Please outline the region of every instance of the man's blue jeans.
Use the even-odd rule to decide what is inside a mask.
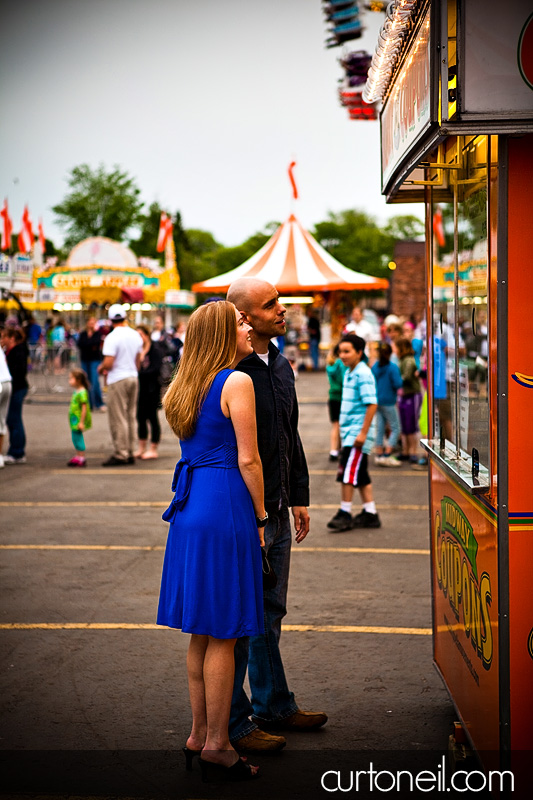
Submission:
[[[22,388],[12,392],[6,421],[9,432],[9,446],[7,454],[15,458],[21,458],[25,456],[26,437],[22,417],[22,412],[23,402],[26,396],[28,388]]]
[[[100,409],[104,404],[100,387],[99,378],[97,370],[100,362],[96,361],[81,361],[81,368],[86,372],[89,382],[89,400],[91,409],[93,408]]]
[[[251,715],[270,721],[283,719],[292,715],[298,708],[293,693],[289,691],[279,648],[282,620],[286,613],[286,601],[289,575],[291,540],[291,529],[288,509],[284,508],[278,512],[270,514],[268,523],[265,529],[265,544],[269,559],[277,577],[276,588],[264,592],[264,613],[265,635],[237,639],[235,650],[235,678],[229,728],[230,739],[236,740],[248,734],[258,726],[249,719]],[[243,686],[247,668],[251,692],[251,701],[246,695]]]
[[[319,343],[317,339],[311,337],[310,342],[310,354],[314,370],[317,370],[319,367]]]

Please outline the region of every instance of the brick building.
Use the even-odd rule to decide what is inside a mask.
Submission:
[[[396,269],[390,273],[389,304],[390,310],[400,316],[409,317],[415,315],[417,322],[424,317],[426,307],[425,266],[425,241],[399,241],[395,243],[394,254],[394,260],[396,264]]]

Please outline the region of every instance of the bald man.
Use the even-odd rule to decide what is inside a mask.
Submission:
[[[259,451],[262,463],[265,492],[265,506],[269,516],[265,530],[265,544],[269,559],[278,579],[276,588],[264,591],[265,635],[237,640],[235,651],[235,680],[230,721],[230,740],[240,752],[257,752],[280,749],[286,745],[285,737],[269,735],[268,730],[286,730],[309,731],[319,728],[327,721],[326,713],[301,711],[288,687],[279,647],[282,620],[286,613],[291,543],[290,508],[294,519],[295,539],[298,544],[305,539],[309,530],[309,476],[305,457],[298,431],[298,411],[292,367],[270,340],[286,332],[285,309],[274,286],[258,279],[244,278],[234,282],[228,290],[227,299],[234,304],[252,327],[250,334],[255,353],[242,360],[236,368],[250,375],[254,383]],[[247,668],[251,692],[251,701],[246,695],[243,686]]]

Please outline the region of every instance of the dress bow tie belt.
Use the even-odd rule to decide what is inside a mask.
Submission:
[[[162,515],[162,519],[167,522],[172,522],[177,511],[183,509],[188,499],[191,487],[193,470],[202,467],[213,467],[225,469],[238,468],[237,450],[235,446],[225,444],[206,452],[196,458],[191,460],[185,457],[181,458],[176,465],[171,488],[175,494],[169,507]]]

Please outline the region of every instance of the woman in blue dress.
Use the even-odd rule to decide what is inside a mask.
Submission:
[[[205,304],[192,314],[187,330],[180,367],[162,402],[167,420],[180,440],[182,456],[176,467],[172,487],[175,497],[162,518],[171,523],[165,553],[157,623],[191,633],[187,662],[189,689],[193,721],[191,733],[184,749],[189,769],[194,755],[199,755],[204,778],[212,769],[230,779],[245,780],[257,777],[257,769],[239,758],[229,741],[228,727],[234,678],[234,649],[236,638],[264,633],[261,553],[267,516],[264,505],[262,468],[257,446],[254,390],[250,376],[233,370],[240,360],[251,353],[250,328],[232,303],[221,301]]]

